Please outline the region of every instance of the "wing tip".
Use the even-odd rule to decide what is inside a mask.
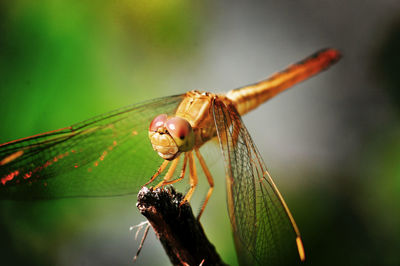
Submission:
[[[299,256],[301,261],[304,262],[305,260],[305,253],[303,244],[300,236],[297,236],[296,238],[296,242],[298,250]]]

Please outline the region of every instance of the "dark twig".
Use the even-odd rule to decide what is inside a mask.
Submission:
[[[182,194],[178,193],[172,188],[153,190],[143,186],[138,195],[138,201],[137,206],[139,210],[148,220],[152,226],[156,234],[163,246],[173,265],[225,265],[220,258],[214,247],[207,239],[200,223],[194,216],[189,203],[179,204],[183,198]]]

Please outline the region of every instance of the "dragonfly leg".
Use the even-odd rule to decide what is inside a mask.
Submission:
[[[169,181],[171,180],[164,180],[161,185],[165,186],[166,185],[173,184],[183,179],[185,175],[187,162],[188,158],[187,153],[185,153],[184,158],[183,166],[181,172],[179,176],[180,177],[176,179]],[[159,183],[156,187],[160,185]]]
[[[189,161],[189,171],[190,175],[189,176],[190,188],[189,190],[182,201],[181,200],[181,204],[185,203],[186,201],[190,201],[190,200],[197,185],[198,181],[197,173],[192,151],[188,151],[190,152],[187,152]]]
[[[162,181],[154,187],[155,189],[161,186],[164,186],[166,182],[170,180],[172,178],[173,174],[174,173],[179,162],[180,156],[179,156],[173,160],[171,165],[167,173]]]
[[[169,162],[168,160],[165,160],[161,165],[155,174],[151,177],[149,181],[142,186],[146,186],[155,180],[155,178],[156,178],[164,171],[167,166]]]
[[[148,223],[146,227],[142,238],[139,246],[135,256],[134,255],[133,262],[135,262],[136,261],[143,247],[144,243],[146,239],[150,228],[150,224],[147,222]],[[136,234],[137,235],[141,229],[142,228],[139,228]]]
[[[208,202],[208,201],[212,194],[214,187],[214,181],[210,172],[201,154],[200,153],[199,149],[196,148],[195,151],[197,157],[204,172],[210,187],[207,194],[197,218],[199,220]]]

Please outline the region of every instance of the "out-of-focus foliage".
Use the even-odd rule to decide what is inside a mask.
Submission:
[[[393,101],[397,108],[400,108],[400,75],[397,73],[400,68],[400,52],[397,51],[400,46],[400,19],[399,19],[393,23],[389,29],[386,39],[383,42],[380,48],[377,52],[377,56],[376,63],[374,68],[378,73],[380,80],[384,86],[384,87],[390,94],[390,99]]]

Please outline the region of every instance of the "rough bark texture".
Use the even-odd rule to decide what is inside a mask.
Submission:
[[[139,191],[137,206],[140,212],[147,218],[163,246],[173,265],[225,265],[216,252],[215,248],[208,240],[199,221],[194,216],[191,208],[188,202],[181,205],[179,204],[183,198],[182,194],[178,193],[172,188],[152,190],[144,187]]]

